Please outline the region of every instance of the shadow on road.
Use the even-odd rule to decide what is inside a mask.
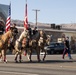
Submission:
[[[21,63],[33,63],[31,64],[36,63],[42,63],[40,64],[44,63],[48,64],[53,63],[69,63],[76,62],[76,60],[47,60],[38,62],[37,60],[33,60],[32,62],[28,61],[22,61]],[[9,61],[9,63],[17,63],[15,62],[13,62]],[[19,63],[21,62],[18,62]]]
[[[30,63],[34,64],[34,63],[38,64],[36,63],[42,63],[40,64],[44,63],[48,64],[53,63],[69,63],[76,62],[76,60],[47,60],[38,62],[37,60],[32,60],[34,61],[29,62],[31,61],[27,61],[17,62],[18,63],[28,63],[26,64]],[[6,63],[17,63],[14,61],[9,61]],[[2,62],[0,62],[0,63],[4,63]]]

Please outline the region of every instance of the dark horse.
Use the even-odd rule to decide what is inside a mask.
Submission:
[[[43,59],[44,60],[46,56],[46,52],[44,49],[44,47],[46,44],[47,37],[44,31],[42,29],[40,32],[39,30],[35,36],[34,34],[32,38],[29,42],[29,48],[27,49],[30,49],[26,51],[29,51],[26,53],[30,52],[30,57],[29,55],[30,62],[31,60],[32,62],[31,57],[33,50],[36,51],[37,55],[38,62],[42,61],[40,59],[40,51],[43,50],[41,51],[45,52],[44,56]]]

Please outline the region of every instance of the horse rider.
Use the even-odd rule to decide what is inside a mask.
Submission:
[[[16,34],[14,36],[15,40],[18,33],[18,30],[15,23],[13,23],[12,27],[13,27]]]
[[[29,41],[33,40],[32,39],[32,30],[30,26],[30,24],[28,24],[28,30],[27,28],[28,32],[28,36],[26,44],[27,44],[26,47],[29,48]]]
[[[37,27],[35,27],[33,31],[33,35],[34,35],[38,32]]]
[[[15,23],[14,22],[12,26],[13,28],[15,33],[13,39],[12,43],[14,41],[15,42],[18,37],[17,34],[18,36],[18,30]]]
[[[15,42],[18,36],[17,37],[18,31],[17,27],[16,29],[16,25],[17,24],[13,23],[12,27],[15,33],[13,37],[8,41],[8,48],[12,53],[12,49],[14,49]]]
[[[32,30],[30,26],[30,24],[28,24],[28,27],[29,39],[33,38],[32,37]]]

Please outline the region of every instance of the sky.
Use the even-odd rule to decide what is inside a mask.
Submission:
[[[39,10],[41,11],[38,11],[37,18],[38,16],[37,22],[46,23],[53,23],[57,24],[70,23],[76,23],[76,0],[27,0],[28,14],[28,21],[31,22],[35,23],[36,21],[36,12],[32,10],[36,9]],[[4,4],[9,5],[10,1],[11,1],[11,18],[15,20],[17,19],[18,20],[24,20],[25,14],[25,8],[26,0],[4,0],[0,0],[0,4]]]

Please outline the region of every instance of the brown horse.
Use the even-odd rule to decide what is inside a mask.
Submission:
[[[11,37],[12,39],[12,37],[15,33],[13,28],[11,27],[9,31],[8,31],[2,35],[0,37],[0,53],[1,51],[0,57],[3,57],[3,61],[6,62],[7,62],[6,57],[6,53],[8,45],[8,41],[9,41]]]
[[[39,31],[38,32],[35,36],[34,34],[33,38],[29,41],[29,43],[30,57],[29,55],[30,62],[31,60],[32,62],[31,57],[33,50],[35,50],[37,54],[37,58],[39,62],[41,61],[40,58],[40,52],[41,50],[45,52],[45,54],[43,60],[45,59],[46,55],[46,50],[44,50],[44,47],[46,44],[47,37],[44,31],[43,30]],[[41,40],[41,38],[42,38],[42,39]],[[28,51],[28,50],[27,49],[27,51]]]
[[[40,58],[40,52],[44,52],[45,53],[43,59],[44,62],[46,55],[46,49],[45,51],[44,46],[48,45],[47,44],[47,36],[44,30],[41,30],[40,33],[40,38],[38,42],[39,55]]]

